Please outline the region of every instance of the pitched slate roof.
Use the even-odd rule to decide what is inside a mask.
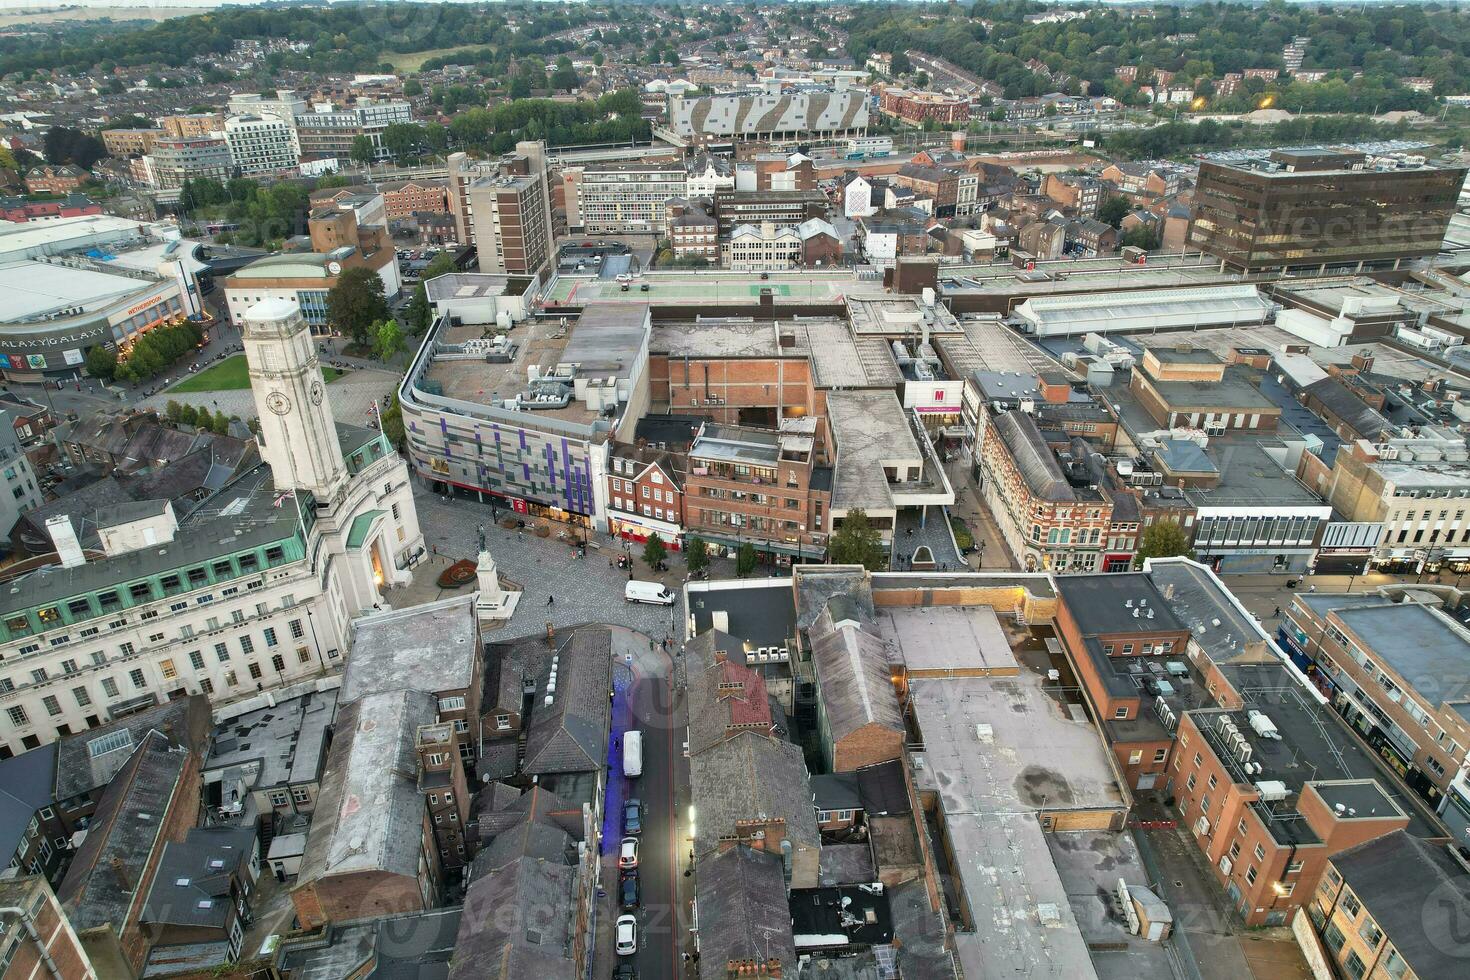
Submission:
[[[368,695],[340,707],[298,880],[302,883],[333,875],[376,871],[416,878],[422,841],[423,800],[418,788],[417,728],[436,722],[437,699],[425,692],[403,691]]]
[[[246,881],[246,865],[255,853],[256,834],[253,828],[215,826],[191,828],[184,842],[166,842],[152,885],[145,900],[142,922],[224,929],[230,921],[232,875]]]
[[[130,759],[134,747],[140,744],[148,731],[155,730],[191,746],[202,754],[209,737],[211,722],[207,696],[198,695],[172,701],[126,717],[115,722],[64,738],[56,744],[57,761],[56,770],[55,800],[62,801],[93,792],[108,785]],[[129,739],[114,750],[93,756],[91,747],[104,738],[125,731],[129,732]]]
[[[89,824],[88,832],[56,894],[73,926],[79,931],[108,925],[120,932],[137,888],[148,888],[145,872],[165,818],[180,793],[193,792],[197,801],[197,788],[182,785],[189,753],[177,750],[178,743],[155,730],[149,730],[106,789]]]
[[[56,743],[50,743],[0,762],[0,853],[8,857],[14,853],[28,832],[29,824],[38,810],[55,802],[53,788],[56,769]]]
[[[900,732],[903,728],[902,714],[892,684],[888,652],[884,641],[849,616],[847,599],[835,597],[813,627],[811,633],[812,659],[822,703],[832,739],[837,742],[871,723]]]
[[[1073,493],[1054,455],[1046,444],[1034,420],[1029,414],[1018,411],[1008,411],[997,416],[994,421],[998,434],[1009,450],[1023,478],[1033,493],[1046,500],[1072,500]]]
[[[689,666],[687,687],[689,710],[689,738],[691,754],[697,754],[728,737],[738,728],[750,728],[770,732],[775,722],[764,677],[759,671],[737,662],[733,658],[740,641],[717,630],[709,630],[686,645],[686,662]],[[716,651],[722,652],[728,659],[716,661]]]
[[[731,961],[781,962],[783,976],[795,977],[797,963],[781,857],[740,845],[725,852],[699,858],[696,868],[696,896],[700,919],[700,948],[699,977],[703,980],[726,980]]]
[[[546,676],[538,678],[537,699],[533,707],[526,742],[523,772],[529,775],[594,771],[600,768],[605,760],[610,718],[608,693],[611,688],[611,631],[605,627],[585,627],[576,630],[558,651],[558,679],[552,705],[545,705]]]
[[[449,980],[573,980],[575,974],[572,953],[576,868],[563,863],[526,856],[480,875],[473,876],[468,887],[455,948],[448,973]]]
[[[816,846],[819,840],[807,769],[801,749],[791,743],[746,731],[690,757],[692,796],[698,813],[696,854],[705,854],[717,848],[721,837],[733,836],[737,821],[757,819],[784,819],[787,839],[794,844]]]

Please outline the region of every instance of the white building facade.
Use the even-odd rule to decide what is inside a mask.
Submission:
[[[243,177],[294,169],[299,162],[294,127],[277,117],[237,116],[225,120],[224,131],[233,164]]]
[[[164,500],[126,504],[97,513],[98,540],[85,549],[67,516],[47,522],[58,550],[58,563],[12,580],[0,612],[0,757],[7,757],[176,697],[202,692],[218,705],[338,670],[351,642],[350,620],[386,602],[389,589],[411,581],[410,567],[424,550],[405,464],[378,431],[336,426],[321,387],[321,373],[309,332],[294,304],[273,300],[247,315],[244,336],[256,404],[262,418],[264,461],[181,516]]]

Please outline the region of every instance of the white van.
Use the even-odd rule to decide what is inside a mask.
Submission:
[[[636,580],[631,580],[626,583],[625,594],[625,600],[629,602],[639,602],[669,606],[675,603],[675,594],[661,583]]]
[[[637,777],[641,775],[642,767],[642,745],[641,730],[628,730],[623,737],[623,772],[626,777]]]

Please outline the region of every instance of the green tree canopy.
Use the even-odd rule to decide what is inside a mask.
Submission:
[[[376,272],[370,268],[358,266],[345,270],[328,293],[327,299],[328,319],[338,329],[350,337],[359,347],[367,347],[376,339],[371,336],[373,327],[387,317],[388,309],[382,281]]]
[[[708,567],[709,563],[708,544],[701,538],[695,536],[688,539],[685,552],[687,566],[691,572],[698,572]]]
[[[383,362],[391,361],[395,356],[403,351],[406,346],[403,332],[396,320],[391,318],[375,326],[374,351],[376,357]]]
[[[736,572],[739,577],[746,577],[755,571],[757,564],[757,556],[754,546],[748,542],[740,544],[736,557]]]
[[[642,553],[643,560],[653,569],[667,557],[667,548],[659,535],[655,532],[648,537]]]
[[[116,372],[118,364],[118,357],[116,351],[98,344],[87,352],[85,363],[86,370],[91,375],[104,381],[112,380]]]
[[[828,551],[830,561],[835,564],[858,564],[870,570],[881,569],[887,561],[879,533],[872,526],[864,510],[855,509],[848,512],[842,523],[834,532],[829,542]]]
[[[1160,521],[1146,527],[1141,534],[1135,558],[1135,565],[1140,568],[1146,558],[1162,558],[1184,556],[1192,556],[1189,537],[1179,523],[1174,521]]]
[[[1123,218],[1132,210],[1132,206],[1126,198],[1120,195],[1108,198],[1099,206],[1097,219],[1115,228],[1119,227]]]

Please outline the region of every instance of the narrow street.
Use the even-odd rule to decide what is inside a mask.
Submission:
[[[622,658],[614,667],[614,692],[602,853],[603,872],[593,977],[609,978],[618,959],[613,949],[614,923],[620,914],[618,850],[623,833],[623,803],[634,798],[641,800],[643,829],[639,845],[638,952],[631,958],[643,980],[675,980],[682,975],[683,940],[687,933],[686,881],[688,824],[687,799],[688,767],[681,750],[686,726],[682,695],[676,697],[676,654],[632,630],[615,633],[614,652]],[[631,778],[622,775],[622,742],[631,729],[643,733],[643,769],[641,777]]]

